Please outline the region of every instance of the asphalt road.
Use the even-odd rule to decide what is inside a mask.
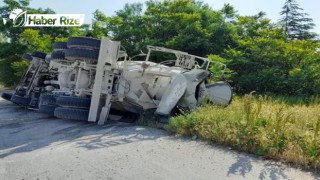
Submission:
[[[153,179],[232,179],[297,179],[301,180],[320,179],[319,175],[293,168],[271,161],[265,161],[255,157],[208,144],[197,140],[172,136],[162,130],[139,126],[134,124],[112,123],[102,126],[98,126],[94,124],[53,118],[40,113],[22,108],[0,98],[0,180],[23,179],[27,180],[44,179],[84,179],[88,180],[101,179],[128,179],[132,180]]]

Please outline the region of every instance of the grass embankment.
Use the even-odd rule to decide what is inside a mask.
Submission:
[[[210,141],[219,144],[230,146],[235,149],[274,159],[278,159],[282,161],[296,164],[308,168],[320,169],[320,107],[319,98],[315,98],[307,104],[303,103],[291,104],[285,99],[265,97],[254,97],[248,94],[244,97],[236,98],[229,107],[223,108],[205,104],[197,110],[190,113],[171,118],[168,128],[171,132],[184,135],[196,135],[202,139]]]

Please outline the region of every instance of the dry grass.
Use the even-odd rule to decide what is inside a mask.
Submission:
[[[193,112],[175,117],[170,120],[168,129],[172,132],[184,135],[196,135],[201,138],[218,144],[227,145],[239,150],[252,153],[269,158],[276,159],[309,168],[320,169],[320,106],[319,99],[315,97],[306,103],[301,102],[290,99],[271,98],[266,96],[254,97],[249,94],[244,97],[236,98],[230,106],[226,108],[218,107],[206,104]]]

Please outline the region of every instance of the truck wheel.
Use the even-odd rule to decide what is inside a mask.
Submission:
[[[84,49],[69,49],[65,50],[65,58],[69,60],[82,60],[89,64],[93,64],[97,63],[99,55],[99,52],[94,50]]]
[[[67,42],[57,42],[53,43],[53,50],[56,51],[62,51],[66,49],[67,49]]]
[[[39,112],[45,113],[50,115],[54,116],[54,112],[57,107],[56,105],[40,105],[39,108]]]
[[[26,90],[21,88],[22,89],[15,90],[17,91],[13,94],[20,96],[22,96],[26,95]]]
[[[60,106],[67,107],[84,108],[90,108],[91,100],[90,98],[79,97],[65,96],[61,96],[59,98],[58,96],[56,103]]]
[[[47,54],[42,52],[34,51],[31,55],[31,56],[43,59],[45,59]]]
[[[39,106],[39,98],[37,97],[32,97],[30,101],[29,106],[32,108],[38,108]]]
[[[39,102],[40,106],[43,105],[56,105],[56,96],[52,94],[41,94],[40,96],[40,100]]]
[[[63,51],[54,51],[51,55],[51,60],[65,60],[65,52]]]
[[[67,119],[77,120],[86,121],[88,120],[89,112],[89,110],[79,109],[75,109],[69,108],[57,107],[54,112],[54,116],[58,118]]]
[[[25,60],[32,61],[33,58],[32,57],[30,54],[24,53],[26,54],[23,54],[22,58]]]
[[[31,100],[31,98],[29,97],[25,97],[19,96],[14,94],[13,96],[12,94],[11,100],[13,103],[24,106],[28,106],[30,104]]]
[[[93,38],[85,37],[71,37],[67,43],[67,47],[70,48],[78,48],[87,49],[85,48],[92,49],[96,49],[96,50],[100,48],[101,40]]]
[[[12,94],[10,93],[2,93],[1,97],[6,100],[10,101],[10,100],[12,96]]]

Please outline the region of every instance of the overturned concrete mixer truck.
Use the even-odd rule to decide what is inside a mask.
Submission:
[[[3,93],[2,98],[22,106],[52,115],[58,118],[80,120],[104,124],[108,119],[112,119],[112,113],[117,114],[117,118],[123,114],[129,113],[140,115],[147,111],[151,111],[159,122],[166,124],[174,108],[184,108],[191,110],[196,108],[205,100],[217,105],[228,106],[232,99],[232,89],[228,83],[220,81],[213,83],[209,82],[210,74],[209,69],[212,64],[216,64],[222,67],[221,72],[225,73],[226,65],[209,59],[189,54],[185,52],[160,47],[148,46],[148,52],[140,54],[134,57],[143,57],[143,60],[134,60],[129,58],[125,50],[118,41],[112,41],[105,36],[102,40],[86,37],[72,37],[66,42],[58,42],[53,44],[53,51],[51,55],[35,51],[31,54],[24,54],[23,58],[30,61],[30,65],[22,77],[13,94]]]

